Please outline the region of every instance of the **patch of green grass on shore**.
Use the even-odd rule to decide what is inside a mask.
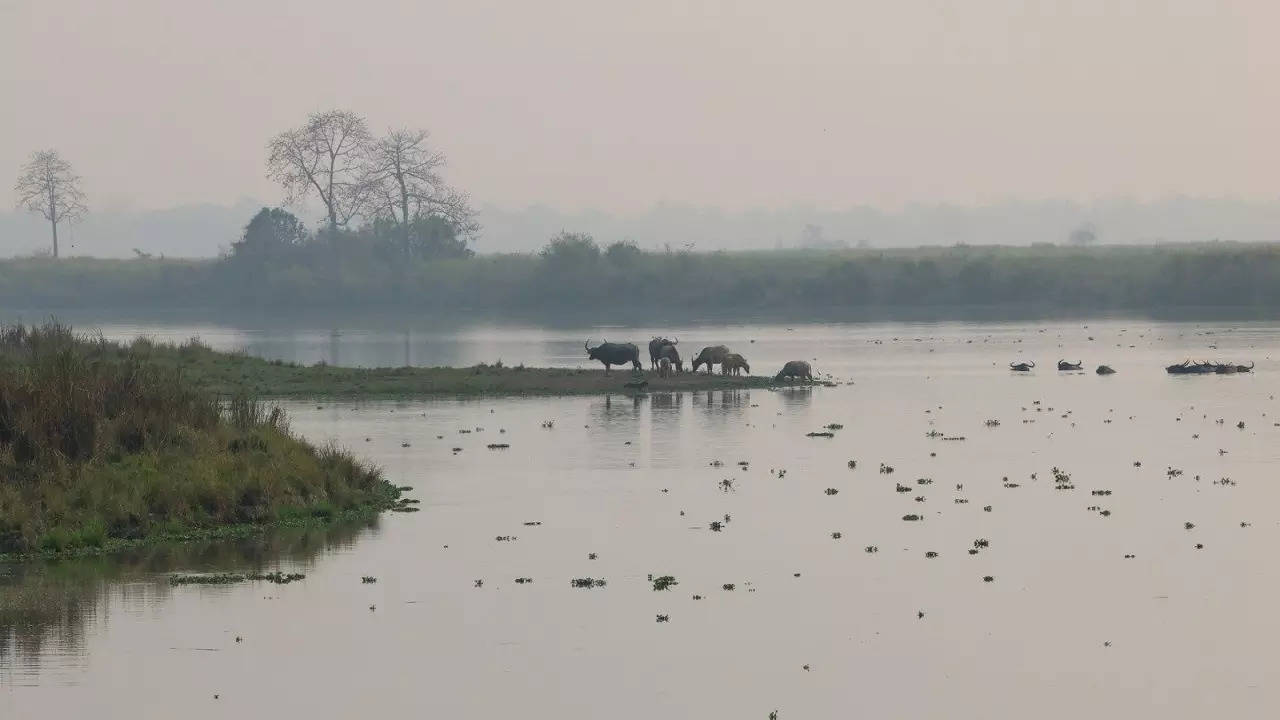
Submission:
[[[46,556],[91,553],[148,541],[236,536],[266,525],[324,521],[393,506],[400,492],[379,473],[337,446],[316,447],[291,434],[284,414],[239,394],[224,403],[186,372],[132,349],[103,341],[75,337],[69,329],[52,323],[41,328],[7,327],[0,330],[0,554],[7,556]]]

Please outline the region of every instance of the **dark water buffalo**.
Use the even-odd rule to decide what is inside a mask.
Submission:
[[[775,376],[775,380],[780,381],[786,379],[792,379],[799,378],[812,381],[812,370],[809,362],[796,360],[787,362],[779,373]]]
[[[1097,375],[1106,375],[1115,374],[1116,372],[1114,369],[1106,365],[1099,365],[1096,370]]]
[[[730,353],[724,357],[721,367],[722,374],[729,375],[740,375],[744,370],[748,375],[750,372],[750,368],[745,358],[739,354],[735,353]]]
[[[1082,370],[1082,362],[1070,363],[1064,360],[1059,360],[1057,364],[1057,368],[1059,371]]]
[[[1014,371],[1023,372],[1029,371],[1035,367],[1034,361],[1030,362],[1016,363],[1010,363],[1010,369]]]
[[[692,371],[696,372],[702,364],[706,364],[708,373],[712,373],[712,366],[718,364],[723,364],[725,358],[730,352],[726,346],[720,345],[704,347],[692,363]]]
[[[1181,363],[1167,366],[1166,371],[1170,374],[1233,374],[1243,372],[1250,372],[1254,366],[1252,362],[1248,365],[1239,365],[1231,363],[1203,362],[1193,362],[1188,359]]]
[[[669,340],[664,337],[653,337],[649,343],[648,348],[651,361],[651,368],[657,368],[659,359],[664,356],[661,351],[666,346],[674,346],[678,344],[678,339],[674,340]]]
[[[662,346],[658,351],[658,360],[660,365],[662,360],[668,361],[670,365],[674,367],[676,372],[683,373],[683,363],[679,353],[674,343]]]
[[[610,369],[610,365],[623,365],[630,362],[635,370],[641,370],[642,366],[639,360],[639,352],[637,347],[630,343],[613,343],[605,342],[593,348],[589,346],[589,341],[584,342],[584,347],[588,353],[588,358],[602,362],[605,366],[606,374]]]

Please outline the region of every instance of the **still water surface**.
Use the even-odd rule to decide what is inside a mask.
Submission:
[[[847,383],[834,388],[569,398],[286,403],[295,430],[316,442],[334,438],[377,463],[422,502],[419,514],[386,514],[371,526],[276,534],[262,541],[155,549],[95,560],[0,567],[0,717],[513,717],[560,718],[808,717],[1020,718],[1269,716],[1280,703],[1277,548],[1280,544],[1276,386],[1280,325],[1223,326],[1110,321],[1085,324],[717,326],[676,330],[686,348],[724,341],[747,355],[758,374],[800,357]],[[395,333],[342,328],[327,351],[328,333],[131,325],[102,327],[111,336],[189,337],[282,359],[375,365],[404,363]],[[408,363],[464,364],[481,360],[576,366],[583,336],[603,331],[493,327],[408,339]],[[169,587],[169,572],[248,570],[304,571],[298,584]],[[1172,378],[1161,367],[1187,356],[1258,363],[1255,374]],[[608,329],[609,339],[645,340],[650,328]],[[1026,357],[1039,362],[1032,374],[1010,374],[1006,363]],[[1088,373],[1057,373],[1057,358],[1086,361]],[[674,575],[680,584],[655,593],[647,575]],[[844,424],[832,439],[804,437],[830,423]],[[578,577],[604,578],[604,588],[572,588]],[[1090,372],[1103,361],[1120,371],[1108,378]],[[1071,475],[1055,484],[1052,467]]]

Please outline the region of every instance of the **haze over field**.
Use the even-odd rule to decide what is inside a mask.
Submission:
[[[263,170],[268,139],[317,109],[348,108],[364,114],[375,132],[402,126],[429,128],[433,144],[448,155],[448,180],[472,194],[484,230],[474,247],[481,252],[535,249],[560,228],[594,233],[606,241],[631,236],[643,247],[764,248],[795,245],[1062,242],[1077,225],[1094,223],[1100,242],[1275,240],[1280,232],[1273,128],[1280,125],[1279,50],[1267,37],[1280,23],[1280,8],[1270,3],[1154,2],[983,2],[952,6],[936,2],[666,3],[364,3],[359,9],[331,0],[191,6],[158,1],[79,2],[0,2],[0,86],[12,111],[0,114],[0,167],[15,171],[34,149],[56,146],[82,176],[92,212],[70,235],[68,254],[130,255],[133,247],[156,254],[208,256],[234,241],[254,208],[284,199]],[[31,253],[46,245],[38,218],[0,213],[0,255]],[[314,227],[321,215],[313,206],[298,211]]]

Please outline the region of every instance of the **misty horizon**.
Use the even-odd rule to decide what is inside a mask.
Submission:
[[[889,248],[947,245],[1000,245],[1069,244],[1071,232],[1085,226],[1096,232],[1095,245],[1131,245],[1220,241],[1250,243],[1280,242],[1280,202],[1247,201],[1237,198],[1170,197],[1148,202],[1119,198],[1088,205],[1062,200],[1012,201],[984,206],[920,205],[892,211],[857,206],[841,210],[824,210],[798,205],[776,209],[729,210],[670,203],[656,204],[641,212],[613,213],[592,209],[571,213],[539,204],[516,209],[482,205],[476,214],[481,229],[470,245],[479,254],[536,252],[558,231],[584,232],[605,244],[628,240],[647,250],[729,250]],[[101,209],[65,231],[64,255],[128,258],[144,253],[154,256],[201,258],[219,256],[240,238],[251,216],[268,203],[246,197],[231,205],[200,203],[153,210]],[[0,212],[0,258],[48,253],[48,225],[41,217],[18,211]],[[323,227],[322,215],[312,207],[288,207],[312,230]]]
[[[12,173],[35,149],[58,148],[82,177],[91,208],[154,210],[205,203],[224,207],[248,196],[274,207],[284,196],[264,172],[265,143],[315,111],[338,107],[363,114],[374,132],[404,126],[429,129],[433,146],[448,155],[447,178],[483,207],[549,207],[564,213],[641,214],[662,203],[726,211],[867,207],[892,214],[920,205],[973,207],[1056,198],[1085,206],[1118,197],[1148,202],[1170,197],[1233,197],[1249,202],[1278,202],[1274,174],[1257,152],[1274,144],[1271,129],[1280,123],[1280,95],[1268,79],[1280,56],[1262,29],[1280,25],[1275,6],[1219,7],[1206,3],[1072,3],[1065,6],[991,2],[955,10],[927,3],[802,3],[786,14],[767,4],[740,4],[732,15],[694,4],[619,8],[565,0],[531,7],[468,3],[384,4],[363,13],[341,13],[324,2],[261,4],[229,3],[195,9],[139,0],[129,10],[88,2],[7,4],[0,9],[0,26],[9,62],[0,64],[0,80],[15,111],[0,116],[0,166]],[[49,47],[60,48],[60,62],[20,71]],[[278,41],[304,12],[308,32],[293,43]],[[224,52],[225,37],[237,37],[237,53]],[[362,62],[344,57],[355,44]]]

